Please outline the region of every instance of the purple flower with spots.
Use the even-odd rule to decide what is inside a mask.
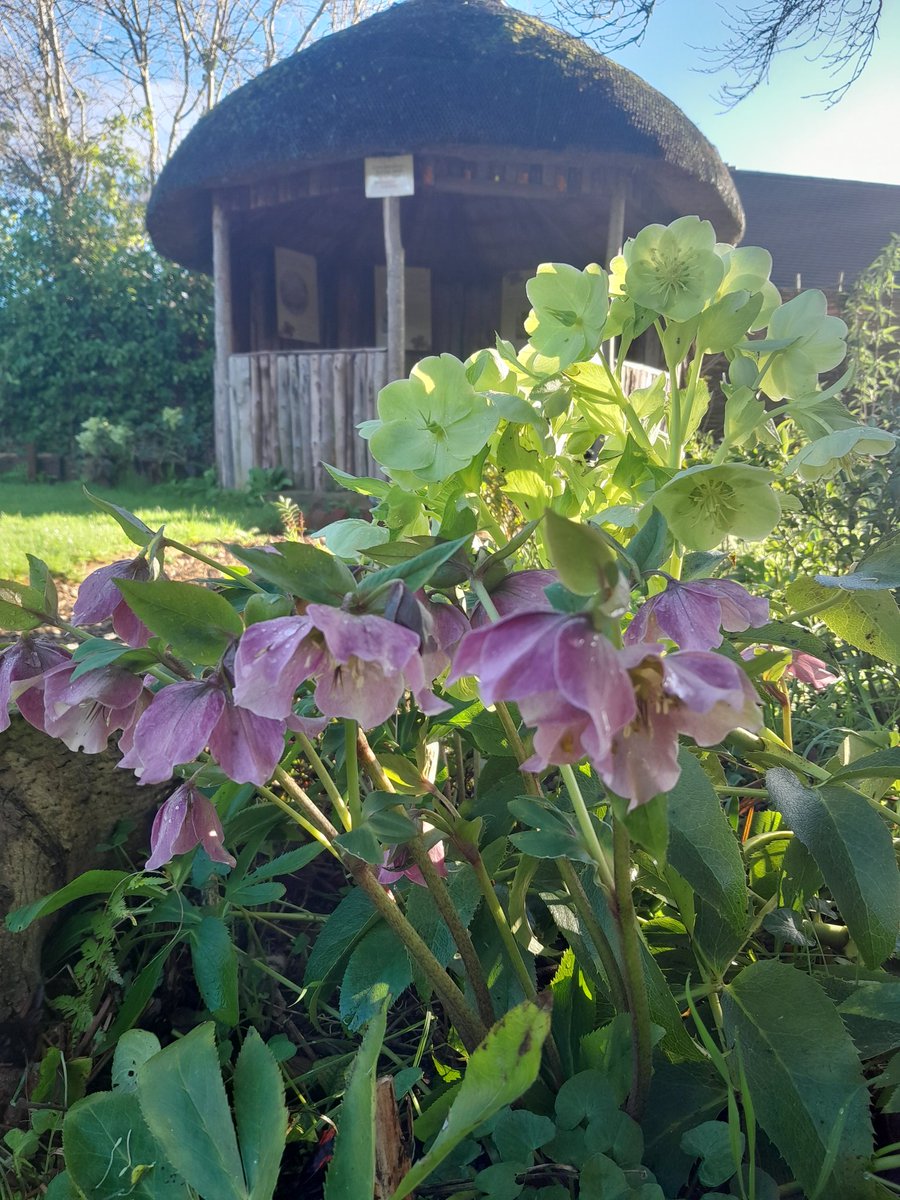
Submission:
[[[791,662],[785,670],[785,675],[793,677],[800,682],[808,684],[817,690],[821,690],[830,685],[839,681],[840,676],[834,673],[823,660],[805,652],[795,651],[792,655]]]
[[[553,607],[545,593],[547,587],[560,581],[556,570],[532,569],[508,574],[489,594],[500,618],[520,612],[553,611]],[[480,604],[475,609],[472,616],[472,628],[479,628],[489,623],[492,619]]]
[[[117,579],[145,581],[150,579],[150,568],[145,558],[139,556],[132,560],[121,561],[100,568],[89,574],[80,586],[72,616],[74,625],[95,625],[111,617],[114,631],[127,644],[133,647],[144,647],[152,636],[150,630],[139,620],[128,606],[116,584]]]
[[[156,814],[151,831],[151,854],[146,863],[146,870],[156,870],[176,856],[188,853],[201,844],[211,860],[234,867],[236,860],[224,848],[222,826],[214,805],[191,782],[183,784],[165,801]]]
[[[23,718],[41,731],[45,730],[43,689],[47,671],[70,661],[72,655],[47,638],[26,634],[0,652],[0,733],[10,726],[9,706],[14,701]]]
[[[650,643],[664,637],[676,643],[682,650],[710,650],[722,645],[722,630],[737,632],[766,624],[769,618],[769,605],[766,599],[752,596],[739,584],[730,580],[708,579],[686,582],[669,579],[665,590],[644,602],[624,634],[626,644]]]
[[[303,616],[278,618],[253,625],[240,638],[234,664],[235,702],[259,714],[284,719],[290,714],[296,689],[305,679],[315,679],[315,703],[325,716],[357,720],[365,730],[381,724],[392,716],[406,688],[412,691],[421,709],[429,714],[444,711],[447,706],[431,693],[420,650],[420,634],[375,614],[355,614],[326,605],[310,604]]]
[[[175,683],[160,688],[135,725],[128,754],[120,765],[131,766],[143,784],[164,782],[171,777],[176,765],[191,762],[208,746],[210,753],[226,775],[235,782],[262,785],[270,778],[283,752],[285,721],[261,716],[235,704],[221,675],[206,680]]]
[[[478,676],[480,697],[487,706],[503,700],[517,702],[524,721],[535,729],[533,757],[524,765],[527,770],[543,770],[551,763],[575,763],[586,756],[594,760],[604,757],[615,734],[635,718],[636,705],[628,674],[611,642],[595,630],[586,616],[544,612],[518,612],[491,625],[474,630],[462,640],[448,681],[452,682],[467,674]]]
[[[662,655],[658,645],[641,644],[624,647],[619,656],[629,675],[637,710],[634,719],[614,735],[606,755],[592,760],[603,781],[615,793],[629,799],[631,809],[674,787],[681,773],[677,758],[679,734],[687,735],[703,746],[713,746],[735,728],[755,730],[762,726],[758,695],[744,672],[732,660],[708,651],[680,651]]]
[[[70,750],[96,754],[106,749],[109,737],[114,731],[123,729],[130,723],[134,707],[143,689],[142,680],[114,664],[72,678],[78,664],[68,661],[51,668],[44,676],[43,701],[43,728],[48,735],[60,739]]]

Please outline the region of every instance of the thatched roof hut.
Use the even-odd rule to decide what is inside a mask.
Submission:
[[[283,438],[312,440],[316,430],[302,428],[302,394],[282,432],[267,435],[258,408],[279,404],[277,380],[267,402],[255,369],[292,371],[272,357],[278,351],[307,356],[313,373],[325,365],[314,359],[350,346],[378,346],[386,320],[391,329],[393,374],[403,369],[402,350],[469,352],[519,316],[522,286],[510,280],[542,261],[604,261],[640,226],[691,212],[712,220],[722,240],[738,240],[744,223],[741,205],[728,171],[713,147],[676,106],[633,74],[573,38],[496,0],[407,0],[278,64],[230,95],[194,127],[165,168],[151,198],[146,222],[161,253],[217,276],[220,472],[227,483],[246,471],[246,464],[275,465],[306,478],[302,450],[289,454]],[[364,159],[412,155],[411,194],[377,204],[365,195]],[[319,437],[311,451],[346,459],[352,428],[372,399],[360,395]],[[234,409],[244,376],[253,395],[249,401],[256,440],[247,458],[239,446],[224,454],[229,424],[246,430],[247,414]],[[352,386],[371,394],[383,367],[369,352],[368,379]],[[397,288],[406,280],[407,302],[398,306]],[[391,292],[383,302],[385,263]],[[297,321],[285,315],[293,298]],[[406,313],[407,337],[397,331]],[[284,386],[305,388],[305,377]]]

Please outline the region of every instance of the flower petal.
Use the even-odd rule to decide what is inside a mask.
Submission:
[[[214,683],[198,681],[173,684],[163,687],[137,722],[134,733],[134,751],[141,763],[140,779],[143,784],[164,782],[170,778],[176,765],[193,761],[208,743],[210,735],[224,709],[226,701],[221,688]]]
[[[234,703],[261,716],[275,718],[285,718],[291,713],[296,687],[324,666],[325,656],[322,646],[310,636],[313,626],[308,617],[283,617],[254,624],[245,631],[239,640],[234,661]]]
[[[226,702],[221,714],[209,736],[208,743],[211,755],[229,778],[238,783],[251,783],[262,786],[270,779],[284,749],[285,720],[260,716],[244,708]]]

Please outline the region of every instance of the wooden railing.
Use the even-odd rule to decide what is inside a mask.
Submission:
[[[382,348],[307,352],[275,351],[232,355],[229,360],[229,395],[232,447],[236,487],[244,487],[251,467],[283,468],[297,490],[321,492],[337,488],[321,463],[325,462],[356,475],[372,475],[377,468],[355,426],[374,417],[377,393],[387,382],[386,352]]]
[[[270,351],[231,355],[229,362],[229,397],[232,449],[236,487],[244,487],[251,467],[283,468],[297,490],[318,492],[338,489],[321,463],[325,462],[355,475],[373,475],[379,471],[356,427],[376,415],[376,396],[387,381],[386,350],[378,349],[311,351]],[[626,363],[622,381],[626,392],[651,385],[660,372],[640,364]]]

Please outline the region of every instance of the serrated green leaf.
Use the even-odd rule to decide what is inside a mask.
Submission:
[[[239,616],[223,597],[199,585],[161,579],[145,582],[117,579],[115,583],[136,616],[154,633],[159,635],[178,652],[198,664],[215,665],[233,640],[243,632],[243,625]]]
[[[359,593],[367,594],[389,582],[401,579],[411,591],[416,591],[430,581],[440,568],[471,542],[471,535],[468,534],[452,541],[436,544],[423,552],[387,568],[367,575],[359,584]]]
[[[58,612],[58,593],[48,565],[42,560],[27,552],[26,557],[29,564],[29,582],[30,588],[41,596],[41,606],[44,612],[51,616],[56,616]]]
[[[871,592],[849,592],[816,615],[830,630],[856,648],[883,659],[895,666],[900,666],[900,611],[892,595],[885,591]],[[787,601],[794,610],[803,611],[836,599],[836,591],[809,578],[795,580],[787,589]]]
[[[124,1194],[133,1200],[187,1200],[190,1194],[185,1183],[166,1159],[164,1151],[147,1126],[134,1093],[108,1092],[94,1094],[74,1105],[66,1115],[63,1126],[63,1150],[68,1173],[79,1194],[97,1200],[116,1200]]]
[[[406,948],[386,925],[380,924],[363,937],[350,956],[341,986],[340,997],[340,1018],[353,1030],[359,1029],[376,1014],[385,1003],[392,1004],[413,980],[413,971]]]
[[[867,1090],[856,1051],[833,1004],[814,980],[801,971],[774,960],[747,965],[723,991],[726,1037],[740,1047],[750,1093],[758,1122],[779,1151],[806,1192],[811,1193],[819,1185],[821,1169],[837,1131],[839,1135],[833,1169],[822,1196],[840,1196],[842,1200],[870,1200],[874,1192],[866,1177],[866,1167],[874,1148]]]
[[[900,747],[892,747],[855,759],[850,763],[834,771],[831,778],[834,783],[855,779],[879,778],[891,780],[900,779]]]
[[[233,1081],[234,1109],[241,1157],[251,1200],[270,1200],[277,1185],[287,1129],[288,1114],[284,1099],[284,1084],[276,1060],[255,1029],[250,1028],[235,1064]]]
[[[202,998],[211,1015],[218,1021],[229,1026],[236,1025],[239,1018],[237,953],[229,931],[222,919],[214,916],[208,916],[203,918],[197,927],[191,930],[190,937],[193,971]]]
[[[719,799],[702,767],[695,757],[683,749],[678,753],[681,772],[678,783],[668,794],[669,839],[668,860],[675,869],[719,916],[737,937],[746,930],[749,897],[746,886],[744,866],[737,839],[723,812]]]
[[[168,1159],[187,1183],[206,1200],[249,1200],[236,1138],[220,1069],[212,1022],[207,1022],[161,1051],[139,1069],[137,1094],[144,1118]]]
[[[889,829],[863,797],[844,788],[830,785],[819,789],[806,787],[793,772],[777,766],[766,773],[766,785],[775,807],[815,860],[866,963],[874,968],[893,952],[900,923],[900,881]]]
[[[308,542],[285,542],[278,543],[276,550],[229,545],[228,549],[239,561],[250,567],[259,578],[267,580],[291,594],[311,602],[331,604],[339,602],[345,594],[354,590],[355,581],[349,569],[339,558],[325,550]]]
[[[329,978],[352,947],[376,919],[375,909],[366,894],[359,889],[353,889],[340,902],[323,926],[311,949],[304,974],[304,987],[313,987]]]
[[[390,1200],[402,1200],[423,1183],[456,1146],[475,1129],[501,1109],[517,1100],[537,1078],[540,1066],[542,1046],[550,1030],[550,1015],[547,1009],[527,1001],[510,1011],[489,1031],[485,1039],[471,1054],[463,1080],[450,1108],[446,1121],[430,1149],[409,1171]]]
[[[130,541],[141,547],[146,547],[156,535],[146,524],[133,514],[121,507],[92,494],[87,488],[83,486],[83,492],[95,506],[112,517],[119,525]]]
[[[338,1120],[334,1154],[325,1181],[325,1200],[358,1200],[375,1194],[375,1123],[377,1066],[386,1028],[386,1004],[382,1004],[373,1015],[352,1066]]]

